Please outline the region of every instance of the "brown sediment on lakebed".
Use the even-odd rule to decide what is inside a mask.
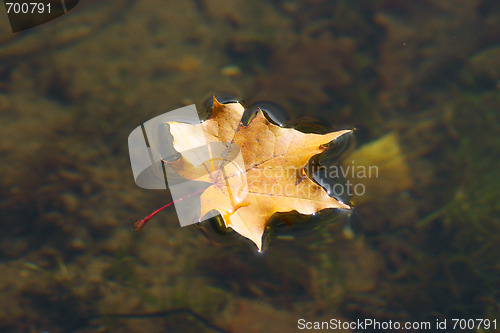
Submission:
[[[90,332],[96,329],[143,331],[179,330],[186,327],[205,329],[209,324],[229,331],[240,328],[252,332],[280,323],[292,329],[301,316],[311,321],[333,318],[353,320],[361,316],[385,320],[431,320],[432,310],[444,317],[498,317],[498,243],[498,165],[500,46],[494,43],[500,17],[500,7],[495,1],[461,0],[459,5],[381,1],[363,4],[346,1],[235,1],[221,8],[221,1],[163,1],[153,0],[106,4],[92,1],[65,17],[1,42],[0,69],[0,149],[2,156],[0,186],[2,230],[0,237],[1,272],[0,329],[10,331]],[[358,205],[349,219],[355,237],[344,237],[345,223],[337,221],[335,212],[326,212],[313,219],[289,216],[307,226],[290,231],[283,227],[270,235],[269,248],[261,257],[242,239],[229,236],[229,246],[215,246],[197,228],[179,228],[174,209],[166,212],[139,234],[130,230],[134,221],[171,200],[168,192],[146,191],[134,185],[127,149],[127,136],[139,123],[188,103],[200,106],[205,98],[220,92],[234,94],[247,103],[266,101],[280,105],[287,114],[287,125],[318,131],[355,127],[359,146],[373,142],[390,132],[397,134],[399,147],[406,160],[413,185]],[[183,308],[201,316],[204,321],[189,313],[167,312]],[[151,318],[130,318],[143,313],[159,313]],[[1,31],[10,31],[6,21],[0,23]],[[131,315],[105,318],[108,313]],[[99,11],[110,15],[94,17]]]

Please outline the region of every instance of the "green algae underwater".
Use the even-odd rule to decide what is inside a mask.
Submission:
[[[2,226],[0,237],[0,330],[7,332],[181,331],[234,332],[298,331],[300,318],[309,322],[375,320],[382,322],[448,322],[445,331],[454,331],[452,319],[488,319],[500,325],[500,205],[499,200],[500,120],[500,26],[500,3],[492,0],[458,0],[451,2],[284,0],[269,1],[175,0],[132,0],[116,2],[81,1],[69,14],[36,28],[12,35],[6,17],[0,18],[0,140],[1,154],[0,203]],[[127,136],[139,123],[192,102],[205,111],[204,100],[214,95],[233,95],[247,107],[263,101],[284,126],[317,133],[356,127],[351,148],[343,155],[333,149],[321,162],[349,163],[348,153],[380,144],[371,160],[391,154],[380,142],[390,134],[398,138],[397,155],[409,169],[397,183],[384,176],[372,188],[378,195],[357,198],[353,212],[348,216],[325,210],[312,217],[286,213],[273,219],[262,255],[248,241],[223,228],[216,219],[209,226],[180,228],[174,209],[163,211],[139,233],[132,231],[134,221],[172,200],[168,191],[145,191],[134,184],[127,148]],[[494,332],[477,322],[461,331]],[[370,332],[375,328],[344,330]],[[293,230],[285,224],[294,221]]]

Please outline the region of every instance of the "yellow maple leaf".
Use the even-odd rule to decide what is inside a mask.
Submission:
[[[349,206],[329,196],[325,190],[309,178],[304,172],[304,168],[311,157],[325,151],[327,144],[342,135],[352,131],[346,130],[323,134],[306,134],[293,129],[279,127],[269,122],[260,110],[246,127],[240,122],[245,108],[239,103],[221,104],[214,98],[211,117],[202,123],[194,125],[177,122],[168,122],[173,139],[173,146],[179,152],[189,151],[206,141],[210,151],[210,157],[200,163],[194,163],[187,154],[172,162],[165,161],[180,175],[186,179],[206,182],[210,184],[201,195],[201,207],[200,218],[212,210],[218,211],[222,216],[226,225],[245,237],[253,241],[261,252],[262,238],[267,223],[274,213],[296,211],[302,214],[311,214],[327,208],[351,209]],[[222,143],[225,150],[222,154],[213,152],[211,144]],[[243,162],[235,162],[234,155],[242,155]]]

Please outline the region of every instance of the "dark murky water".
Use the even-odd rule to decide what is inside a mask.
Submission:
[[[500,106],[500,4],[493,0],[459,0],[447,3],[381,0],[366,2],[316,0],[288,1],[150,0],[106,2],[82,0],[69,14],[36,28],[12,35],[5,15],[0,18],[0,144],[1,162],[0,205],[3,226],[0,238],[0,330],[7,332],[177,331],[284,332],[297,330],[307,322],[377,320],[379,324],[406,323],[450,331],[492,332],[500,326],[499,262],[500,244],[499,164]],[[367,192],[340,197],[356,206],[352,214],[326,210],[311,217],[288,213],[275,216],[266,235],[264,252],[258,254],[253,244],[215,221],[180,229],[174,209],[163,211],[138,234],[131,229],[134,222],[172,200],[168,191],[141,190],[134,183],[128,155],[127,136],[144,121],[193,102],[204,111],[204,101],[215,94],[265,109],[275,123],[309,132],[323,132],[356,127],[353,137],[330,148],[317,163],[347,168],[377,165],[379,173],[370,177],[347,174],[334,181],[317,180],[330,187],[357,179]],[[374,325],[344,331],[371,332]]]

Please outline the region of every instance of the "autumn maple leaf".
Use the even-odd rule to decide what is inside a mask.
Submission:
[[[294,129],[282,128],[269,122],[260,109],[247,126],[241,123],[244,107],[239,103],[220,104],[215,97],[211,117],[202,123],[194,125],[177,122],[168,122],[175,150],[181,153],[181,157],[173,162],[164,161],[184,178],[208,183],[200,198],[200,218],[212,210],[219,211],[226,225],[245,237],[253,241],[261,252],[262,238],[266,225],[274,213],[296,211],[302,214],[311,214],[327,208],[335,208],[350,209],[351,207],[329,196],[325,190],[306,175],[304,168],[311,157],[324,151],[328,143],[351,130],[346,130],[323,134],[305,134]],[[193,163],[193,159],[183,152],[191,151],[205,141],[211,153],[200,163]],[[222,152],[214,152],[213,145],[223,146]]]

